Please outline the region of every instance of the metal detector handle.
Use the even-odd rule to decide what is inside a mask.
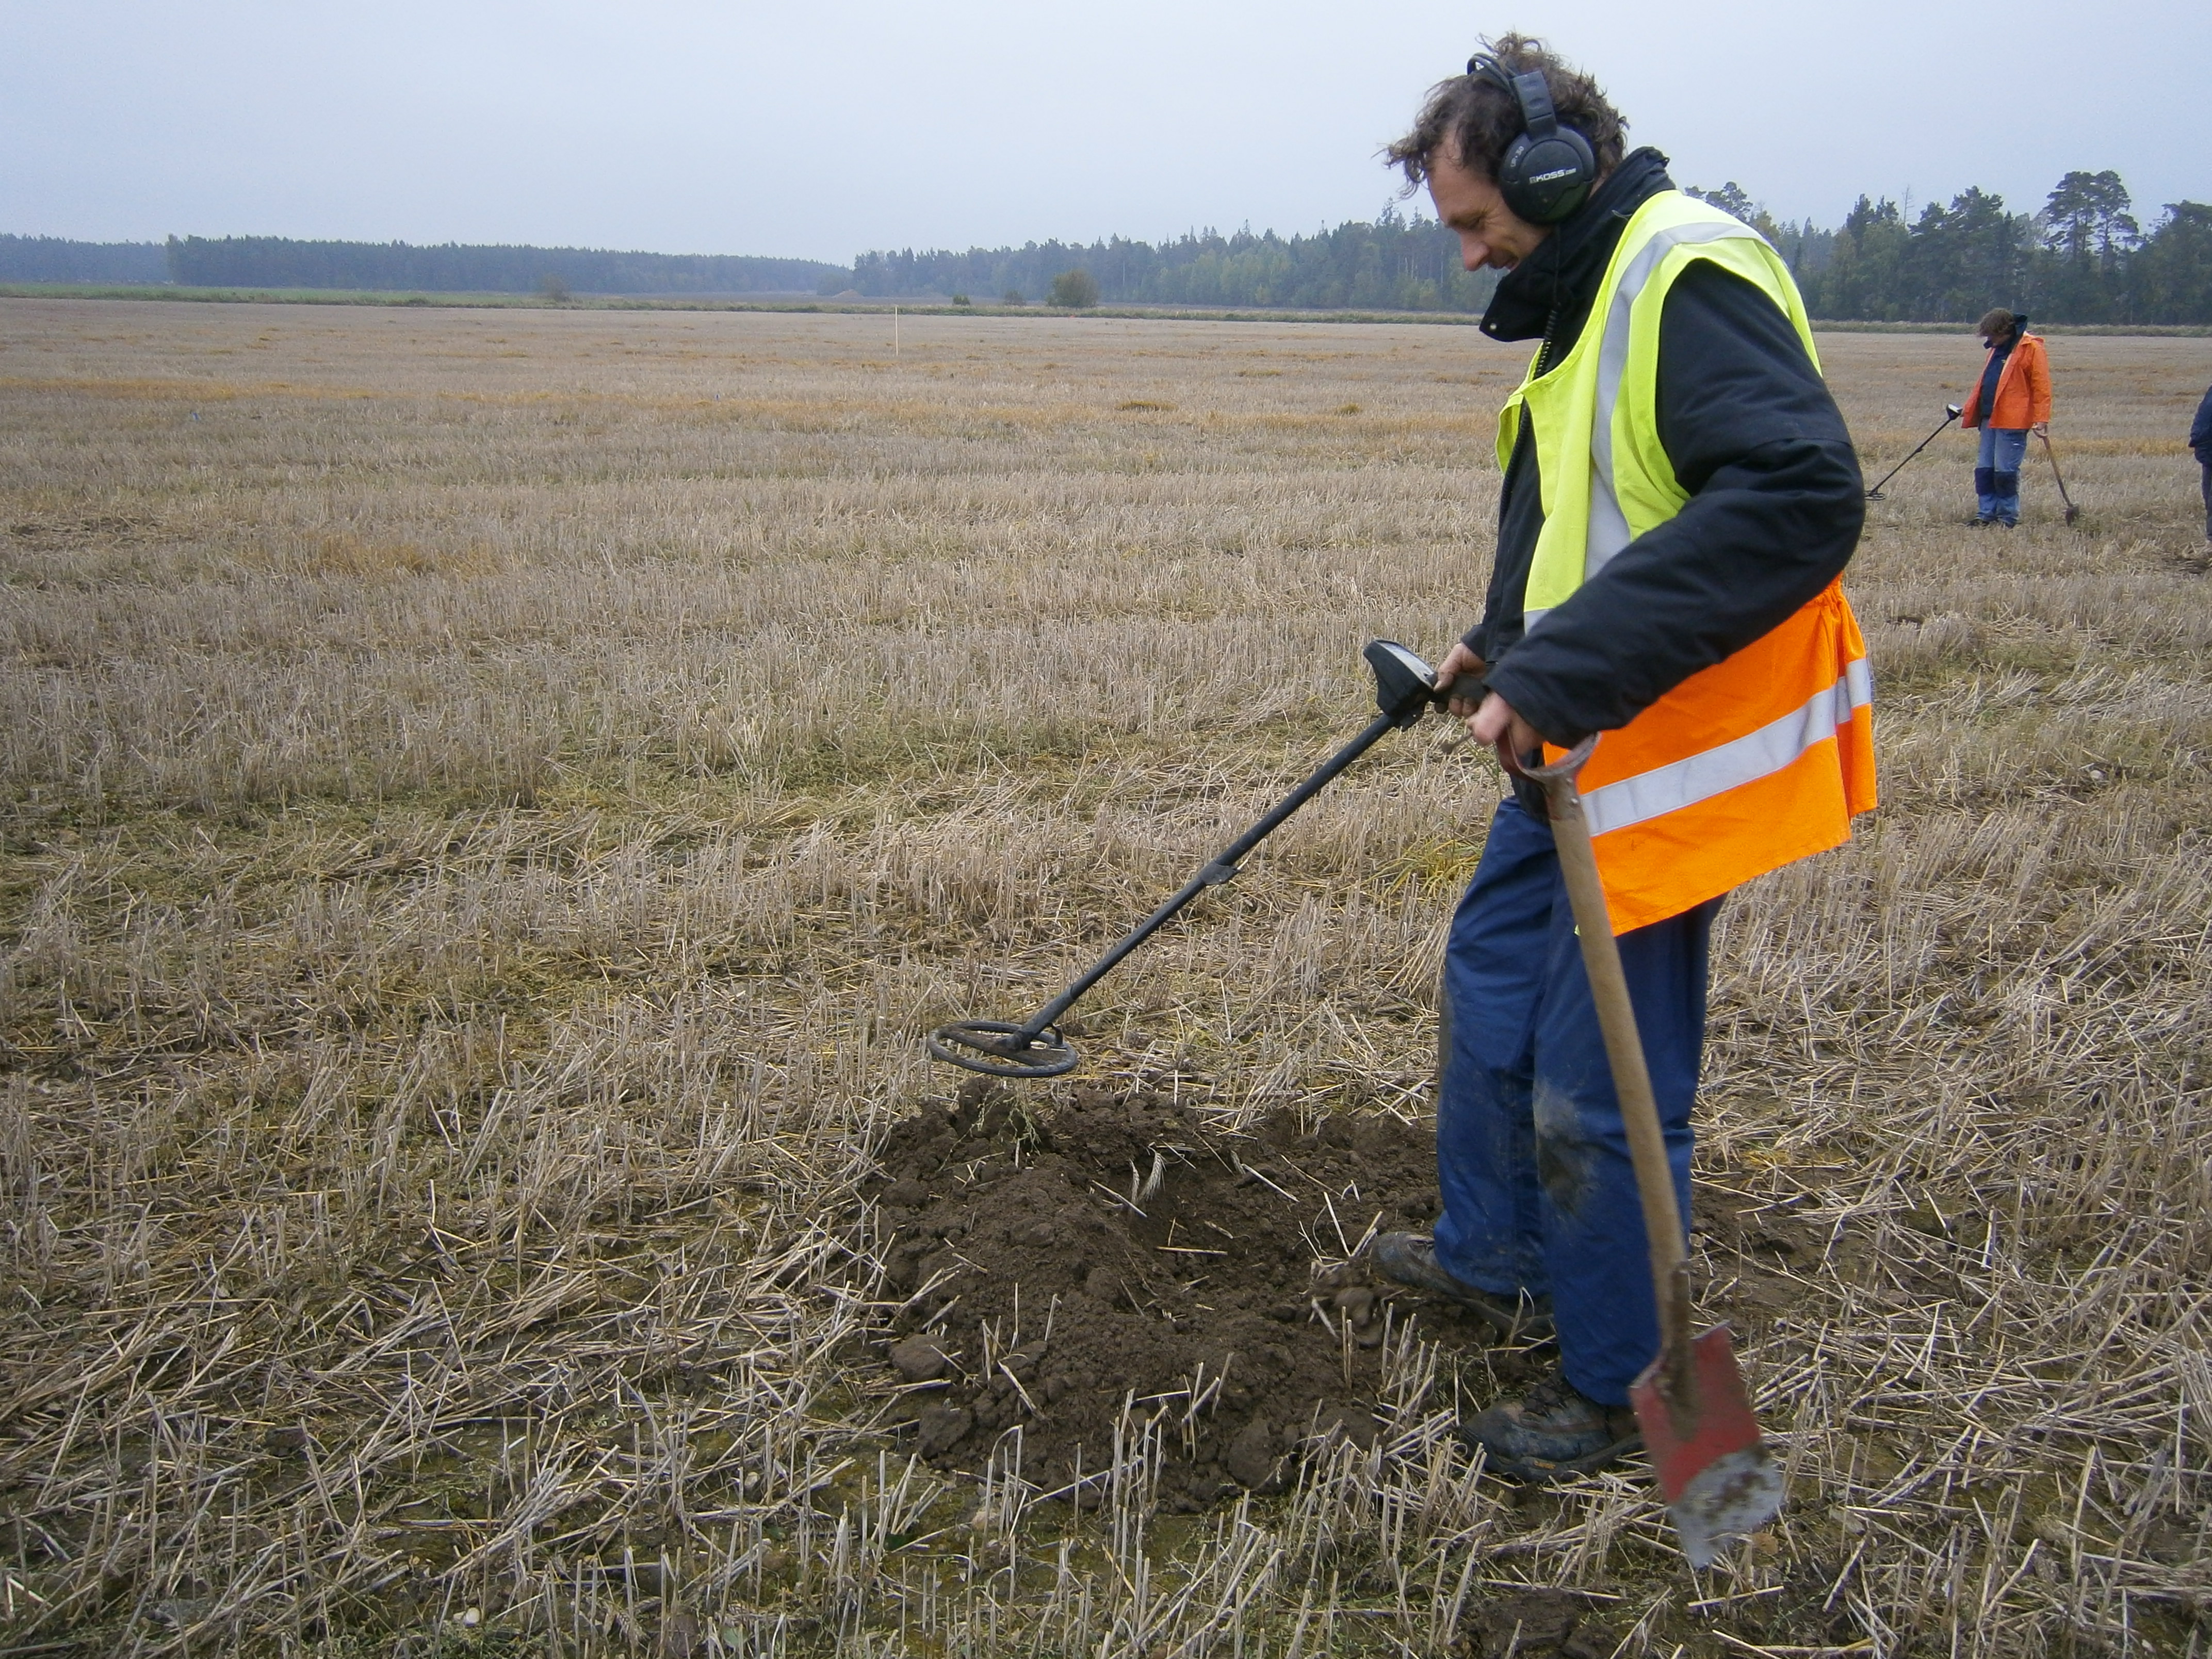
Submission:
[[[1639,1033],[1576,777],[1597,743],[1592,736],[1552,764],[1531,766],[1502,745],[1498,752],[1508,770],[1541,786],[1622,1115],[1647,1233],[1661,1333],[1661,1352],[1670,1395],[1678,1401],[1687,1400],[1691,1385],[1691,1300],[1687,1254],[1682,1235],[1680,1205]]]
[[[1206,888],[1233,879],[1241,860],[1279,825],[1384,736],[1405,721],[1402,712],[1379,714],[1358,735],[1333,755],[1263,817],[1247,830],[1054,999],[1027,1020],[1008,1043],[1030,1041],[1055,1024],[1080,997]]]

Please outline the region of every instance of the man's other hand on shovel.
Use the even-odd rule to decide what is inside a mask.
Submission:
[[[1455,644],[1437,669],[1438,690],[1446,691],[1464,681],[1466,696],[1452,695],[1446,706],[1450,715],[1462,720],[1473,738],[1504,753],[1502,744],[1510,743],[1511,753],[1522,757],[1540,747],[1543,738],[1498,694],[1483,691],[1480,682],[1487,665],[1463,642]]]

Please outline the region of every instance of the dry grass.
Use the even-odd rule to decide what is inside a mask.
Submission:
[[[1966,532],[1963,440],[1921,458],[1877,507],[1853,583],[1877,656],[1887,806],[1851,849],[1762,882],[1727,914],[1707,1112],[1705,1304],[1735,1314],[1794,1485],[1784,1523],[1702,1580],[1680,1566],[1646,1486],[1610,1478],[1527,1501],[1469,1471],[1447,1436],[1455,1381],[1413,1333],[1396,1352],[1376,1448],[1310,1468],[1296,1493],[1189,1523],[1146,1513],[1164,1420],[1133,1414],[1107,1510],[1066,1516],[1003,1466],[978,1488],[914,1466],[883,1427],[885,1374],[866,1360],[874,1220],[851,1193],[882,1124],[934,1090],[915,1036],[953,1014],[1024,1012],[1362,717],[1361,641],[1387,633],[1436,653],[1476,611],[1495,489],[1488,420],[1519,359],[1465,328],[928,319],[836,317],[355,312],[0,301],[0,775],[6,781],[0,1101],[0,1648],[17,1651],[1269,1654],[1504,1652],[1521,1586],[1572,1591],[1596,1653],[2197,1653],[2212,1593],[2207,937],[2212,907],[2212,616],[2182,430],[2212,367],[2212,342],[2054,341],[2075,530],[2031,472],[2029,526],[2008,538]],[[1441,927],[1496,785],[1437,732],[1399,743],[1322,797],[1243,877],[1100,990],[1088,1008],[1101,1070],[1165,1076],[1229,1125],[1273,1105],[1421,1110]],[[1827,342],[1831,373],[1871,459],[1902,454],[1975,367],[1972,341],[1858,334]]]

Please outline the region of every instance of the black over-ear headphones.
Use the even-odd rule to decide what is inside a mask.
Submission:
[[[1559,123],[1544,75],[1538,70],[1510,75],[1492,57],[1480,54],[1469,60],[1467,74],[1512,94],[1520,107],[1524,130],[1512,142],[1498,164],[1496,181],[1508,209],[1532,225],[1554,225],[1569,217],[1586,202],[1598,173],[1592,149],[1583,133]]]

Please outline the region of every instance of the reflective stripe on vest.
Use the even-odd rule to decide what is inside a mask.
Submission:
[[[1602,736],[1581,784],[1616,931],[1626,931],[1686,910],[1768,870],[1847,840],[1850,817],[1875,804],[1870,721],[1871,687],[1863,641],[1838,585],[1833,583],[1767,635],[1675,687],[1620,730]],[[1527,584],[1525,617],[1529,631],[1636,538],[1674,515],[1686,501],[1656,434],[1657,338],[1667,290],[1690,263],[1708,259],[1763,290],[1785,313],[1817,368],[1809,322],[1787,270],[1757,232],[1695,198],[1669,191],[1642,204],[1624,230],[1580,338],[1559,364],[1524,381],[1501,413],[1498,459],[1507,466],[1522,419],[1532,420],[1544,516]]]
[[[1871,706],[1871,675],[1863,659],[1847,662],[1844,673],[1831,686],[1817,691],[1803,706],[1738,738],[1613,783],[1599,785],[1583,794],[1586,818],[1593,836],[1606,834],[1705,800],[1784,768],[1820,743],[1836,740],[1838,728],[1850,725],[1856,709]]]

